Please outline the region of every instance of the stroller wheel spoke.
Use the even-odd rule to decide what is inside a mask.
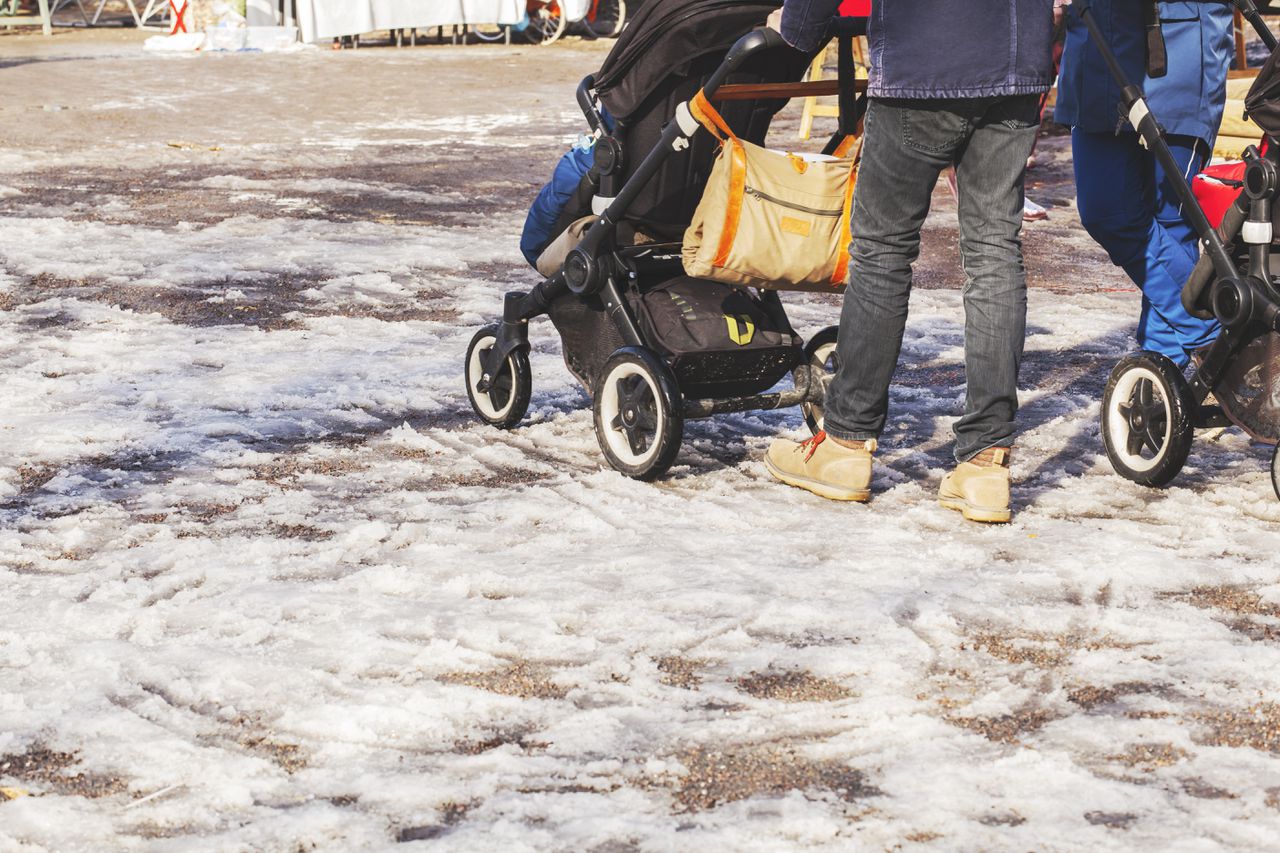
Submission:
[[[1164,442],[1164,434],[1162,428],[1158,430],[1153,426],[1147,429],[1142,443],[1150,450],[1153,455],[1158,454]]]
[[[1137,397],[1137,402],[1142,408],[1146,409],[1151,406],[1153,395],[1153,386],[1150,380],[1143,379],[1138,382],[1135,390]]]
[[[651,405],[641,405],[638,410],[638,426],[650,434],[657,432],[657,424],[656,413]]]
[[[1126,442],[1126,451],[1132,456],[1138,456],[1141,452],[1146,443],[1146,437],[1144,433],[1137,430],[1131,429]]]
[[[644,432],[638,425],[629,425],[623,424],[623,430],[632,452],[637,455],[643,454],[648,447],[648,439]]]

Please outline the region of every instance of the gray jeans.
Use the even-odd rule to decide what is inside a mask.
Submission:
[[[956,167],[961,258],[967,280],[964,287],[966,399],[964,415],[954,424],[956,460],[966,461],[986,448],[1012,444],[1017,406],[1017,378],[1025,337],[1026,288],[1020,237],[1026,162],[1037,136],[1039,95],[947,100],[872,99],[866,116],[862,164],[854,196],[851,278],[845,293],[838,337],[839,368],[827,393],[824,425],[831,436],[852,441],[879,437],[887,418],[889,388],[901,349],[912,282],[912,264],[919,255],[920,234],[940,172],[953,163]]]

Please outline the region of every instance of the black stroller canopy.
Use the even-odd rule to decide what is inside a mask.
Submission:
[[[629,22],[596,76],[596,88],[601,100],[614,117],[625,122],[668,77],[683,75],[694,61],[706,56],[725,53],[739,38],[753,28],[764,24],[769,14],[782,5],[781,0],[649,0]]]
[[[1280,139],[1280,61],[1280,49],[1273,52],[1262,68],[1247,94],[1245,100],[1246,115],[1251,119],[1270,137]]]

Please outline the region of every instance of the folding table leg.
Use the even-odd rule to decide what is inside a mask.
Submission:
[[[51,17],[49,7],[49,0],[38,0],[39,11],[42,22],[42,31],[45,36],[52,36]]]

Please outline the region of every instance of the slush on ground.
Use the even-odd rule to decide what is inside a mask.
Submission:
[[[773,482],[759,461],[771,437],[807,434],[796,409],[693,420],[671,476],[652,485],[628,480],[603,465],[586,394],[564,367],[558,338],[545,318],[531,323],[533,404],[523,427],[500,433],[474,419],[462,380],[463,352],[476,329],[498,318],[503,293],[538,281],[517,250],[526,209],[584,124],[573,89],[600,64],[610,43],[569,40],[547,48],[482,45],[189,57],[144,56],[139,33],[59,33],[54,38],[0,33],[0,796],[0,850],[263,850],[393,848],[404,842],[460,850],[1098,849],[1273,850],[1280,833],[1280,506],[1270,488],[1267,451],[1236,430],[1195,444],[1187,468],[1168,490],[1146,490],[1111,473],[1098,431],[1099,400],[1110,369],[1132,346],[1141,297],[1078,225],[1068,138],[1046,134],[1027,191],[1051,213],[1024,231],[1031,294],[1012,525],[976,527],[934,502],[964,394],[963,316],[955,205],[944,183],[935,194],[871,503],[835,504]],[[789,314],[802,336],[837,322],[839,296],[785,294]],[[774,144],[795,145],[798,103],[774,123]]]

